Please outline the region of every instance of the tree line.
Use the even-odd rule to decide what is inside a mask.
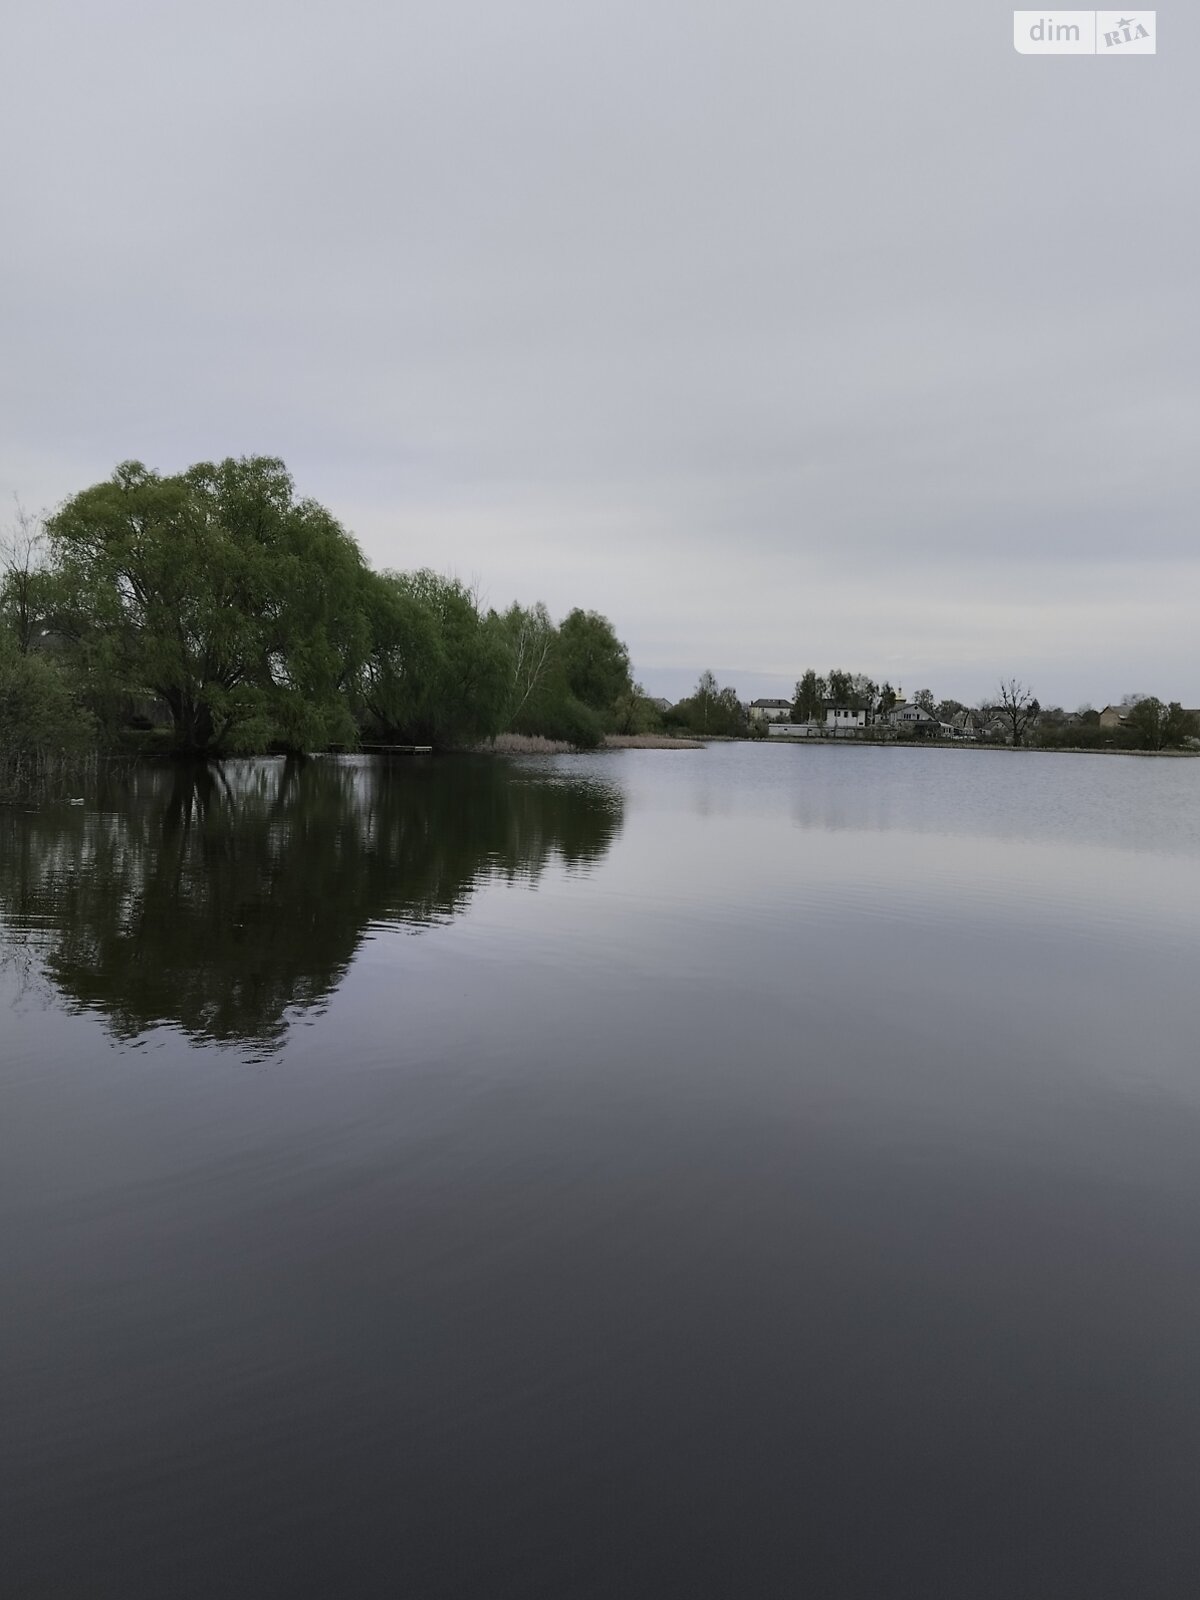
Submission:
[[[58,748],[114,735],[132,721],[166,724],[162,739],[179,753],[203,757],[271,749],[298,752],[368,741],[472,745],[511,729],[595,747],[607,731],[640,731],[648,703],[632,680],[628,652],[606,617],[578,607],[556,624],[543,604],[486,610],[469,586],[432,571],[375,571],[334,515],[312,499],[300,498],[282,460],[246,456],[163,475],[133,461],[120,465],[110,479],[77,493],[40,526],[20,515],[5,547],[0,585],[0,747],[10,754],[36,736]]]

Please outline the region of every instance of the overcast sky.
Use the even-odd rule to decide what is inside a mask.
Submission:
[[[805,666],[842,666],[973,702],[1016,673],[1048,702],[1100,704],[1134,690],[1199,704],[1200,478],[1200,7],[1159,11],[1159,55],[1120,60],[1016,55],[1010,8],[971,3],[799,5],[762,0],[440,0],[416,4],[0,0],[5,69],[0,111],[0,494],[41,510],[135,457],[165,471],[227,454],[273,453],[356,534],[374,564],[454,571],[494,604],[543,598],[557,616],[577,604],[611,616],[649,690],[677,696],[709,665],[745,696],[786,692]]]

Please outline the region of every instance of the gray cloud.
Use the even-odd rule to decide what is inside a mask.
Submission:
[[[618,624],[648,685],[673,691],[709,663],[757,693],[838,661],[973,699],[1015,670],[1052,700],[1106,699],[1134,686],[1200,704],[1200,665],[1192,642],[1200,582],[1195,523],[1198,454],[1197,19],[1165,12],[1161,55],[1122,62],[1017,57],[1003,8],[744,5],[446,0],[434,6],[217,4],[189,14],[150,4],[9,0],[4,131],[0,490],[51,503],[134,455],[167,469],[213,454],[273,451],[349,524],[379,564],[452,566],[498,604],[516,596],[603,608]]]

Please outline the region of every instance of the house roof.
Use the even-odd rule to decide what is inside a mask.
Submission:
[[[785,699],[776,699],[760,698],[751,702],[751,707],[770,709],[790,709],[792,702]]]

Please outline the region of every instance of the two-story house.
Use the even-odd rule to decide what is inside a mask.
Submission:
[[[788,700],[765,698],[759,698],[750,703],[748,710],[749,719],[753,722],[777,722],[790,720],[793,705]]]

